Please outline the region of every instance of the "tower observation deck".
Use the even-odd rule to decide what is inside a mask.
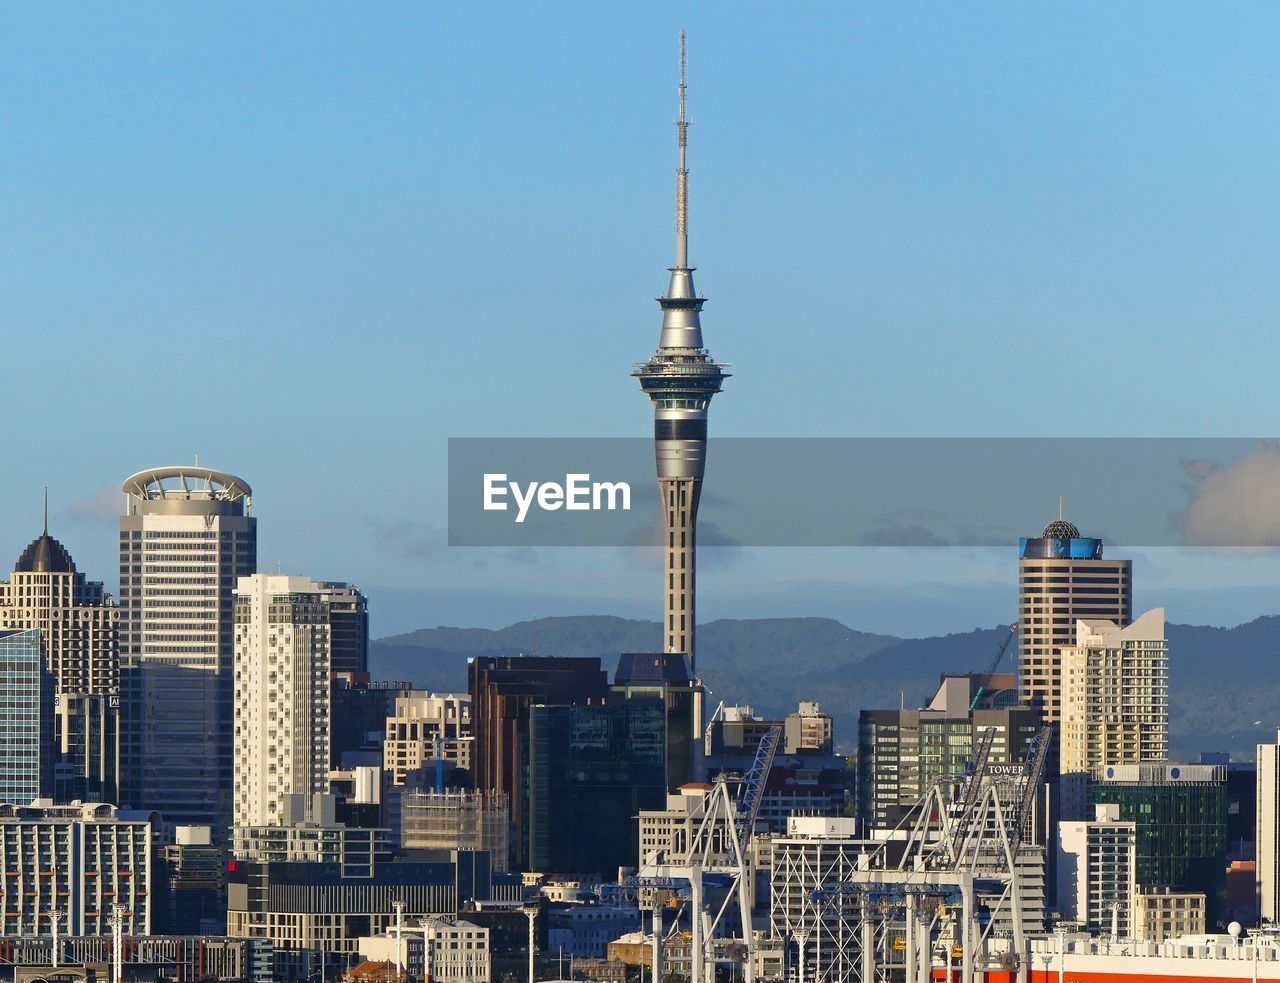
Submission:
[[[728,364],[714,361],[703,343],[700,314],[706,299],[698,295],[693,280],[694,268],[688,264],[687,206],[688,194],[685,36],[681,34],[678,133],[678,166],[676,174],[676,259],[665,295],[657,299],[663,314],[658,350],[647,360],[636,364],[632,372],[653,403],[656,465],[664,520],[664,651],[688,655],[691,670],[696,668],[695,641],[696,597],[696,521],[706,459],[707,416],[710,399],[721,390]]]

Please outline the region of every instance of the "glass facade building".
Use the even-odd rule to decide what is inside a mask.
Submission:
[[[43,665],[41,633],[37,627],[32,629],[0,631],[0,804],[28,805],[35,799],[49,796],[52,791],[55,744],[53,738],[54,685],[52,676]]]
[[[637,866],[638,812],[662,807],[666,797],[666,739],[664,703],[657,697],[638,697],[611,705],[535,706],[530,709],[529,760],[530,869],[575,877],[616,878],[618,866]]]
[[[639,696],[655,696],[663,701],[666,714],[666,779],[668,791],[674,793],[681,786],[696,779],[695,762],[703,751],[698,740],[701,722],[702,688],[692,677],[686,656],[680,653],[622,653],[616,669],[612,693],[627,699]]]
[[[1137,883],[1144,887],[1167,887],[1176,890],[1205,892],[1210,925],[1224,911],[1227,843],[1227,787],[1225,766],[1162,763],[1103,767],[1096,773],[1091,795],[1095,804],[1112,803],[1119,805],[1119,820],[1135,822]]]

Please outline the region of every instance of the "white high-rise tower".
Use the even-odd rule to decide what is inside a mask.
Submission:
[[[139,472],[125,480],[126,510],[120,521],[120,623],[121,685],[127,718],[121,755],[122,798],[128,805],[157,810],[174,824],[207,825],[224,835],[231,822],[232,747],[231,734],[234,588],[238,577],[253,573],[256,566],[256,519],[251,516],[251,488],[237,476],[195,465],[160,468]]]
[[[235,592],[234,793],[234,826],[280,826],[290,814],[288,796],[300,796],[305,804],[326,790],[330,747],[330,677],[331,631],[325,585],[300,576],[260,574],[241,578]]]
[[[727,364],[714,361],[703,344],[699,315],[705,300],[697,294],[688,260],[687,211],[688,197],[685,35],[681,33],[678,134],[678,167],[676,177],[676,258],[666,294],[658,299],[663,315],[659,346],[654,355],[633,370],[654,407],[656,465],[662,503],[665,539],[663,651],[687,655],[691,670],[696,670],[695,637],[696,603],[696,522],[706,458],[707,413],[711,397],[721,390]]]

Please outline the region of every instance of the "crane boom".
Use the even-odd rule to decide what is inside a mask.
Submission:
[[[984,679],[979,685],[969,707],[971,713],[974,709],[990,682],[990,678],[995,672],[1003,658],[1014,636],[1020,627],[1018,623],[1013,623],[997,648],[996,653],[984,675]]]
[[[744,778],[741,788],[736,818],[736,834],[744,853],[752,834],[763,796],[765,784],[769,775],[781,736],[781,728],[775,726],[768,729],[761,738],[752,766]]]

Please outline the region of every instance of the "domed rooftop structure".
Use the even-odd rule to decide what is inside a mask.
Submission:
[[[14,568],[15,572],[34,573],[75,573],[76,569],[71,556],[65,547],[58,541],[50,536],[46,530],[26,547]]]
[[[1068,540],[1081,538],[1081,533],[1077,526],[1066,520],[1059,518],[1048,523],[1041,534],[1043,539]]]

